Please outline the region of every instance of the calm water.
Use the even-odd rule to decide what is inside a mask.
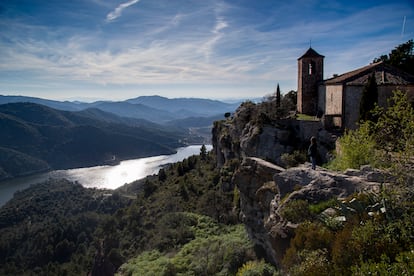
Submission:
[[[158,173],[159,169],[165,164],[178,162],[192,155],[199,155],[201,145],[193,145],[177,149],[177,153],[172,155],[165,155],[122,161],[119,165],[111,166],[101,166],[73,169],[65,170],[61,170],[8,180],[0,182],[0,207],[13,197],[14,192],[28,188],[30,185],[44,181],[50,178],[65,178],[71,181],[77,181],[85,187],[90,188],[94,187],[99,188],[115,189],[123,185],[156,173]],[[211,150],[213,146],[207,145],[207,150]]]

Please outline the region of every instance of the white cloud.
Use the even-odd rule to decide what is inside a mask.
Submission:
[[[111,12],[107,14],[106,19],[109,22],[114,20],[121,16],[124,9],[128,8],[130,6],[135,4],[141,0],[131,0],[127,2],[121,4],[112,11]]]
[[[114,32],[108,23],[96,29],[76,29],[71,27],[61,28],[13,25],[0,22],[0,26],[9,31],[2,34],[10,43],[0,43],[0,72],[3,76],[0,80],[8,81],[7,76],[28,76],[27,80],[48,85],[52,83],[57,87],[61,84],[77,85],[81,87],[114,87],[121,90],[125,87],[148,87],[171,86],[214,87],[218,92],[238,86],[234,93],[244,91],[262,95],[273,92],[277,83],[281,83],[282,93],[296,88],[297,66],[297,58],[305,52],[312,38],[312,45],[320,54],[325,55],[325,76],[329,77],[334,73],[342,73],[365,65],[383,51],[387,52],[400,42],[394,40],[389,33],[376,34],[374,41],[370,35],[390,28],[389,24],[396,17],[385,12],[391,8],[384,6],[333,19],[315,17],[310,20],[287,20],[293,23],[279,27],[279,22],[283,22],[283,15],[268,17],[265,23],[260,19],[242,17],[234,13],[234,7],[207,3],[194,7],[165,8],[161,10],[157,4],[148,2],[150,8],[138,10],[139,15],[124,24],[122,30],[118,29]],[[133,0],[120,5],[106,16],[109,22],[122,15],[122,11],[140,0]],[[395,36],[400,40],[401,24],[399,20]],[[46,36],[31,35],[48,33]],[[383,20],[378,22],[379,14]]]

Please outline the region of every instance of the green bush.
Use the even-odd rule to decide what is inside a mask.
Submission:
[[[307,201],[303,200],[291,200],[286,203],[283,207],[281,211],[281,214],[283,218],[289,221],[294,223],[298,223],[311,219],[312,216],[310,211],[309,210],[309,205]]]
[[[293,167],[303,163],[306,161],[306,154],[303,152],[297,150],[292,153],[283,153],[281,156],[281,160],[286,167]]]
[[[169,236],[169,238],[165,237],[164,242],[169,239],[173,242],[180,239],[181,232],[185,235],[181,245],[162,252],[157,250],[153,251],[147,251],[130,260],[120,268],[120,275],[174,275],[178,274],[183,275],[234,275],[241,266],[244,263],[255,258],[253,251],[253,245],[249,239],[243,225],[239,225],[227,226],[219,224],[209,217],[190,213],[178,213],[164,216],[160,223],[165,224],[166,230],[159,234]]]
[[[281,274],[274,268],[274,267],[267,263],[266,264],[263,260],[261,261],[250,261],[244,264],[243,265],[237,272],[236,276],[277,276]]]
[[[328,168],[341,171],[345,170],[349,168],[360,169],[361,166],[369,164],[372,165],[376,164],[377,155],[376,154],[376,145],[374,137],[371,134],[371,123],[368,121],[360,125],[359,129],[353,130],[349,130],[343,137],[339,138],[338,145],[339,143],[339,152],[335,159],[329,164],[328,163]]]
[[[361,262],[361,264],[352,267],[352,274],[357,276],[372,275],[384,276],[405,275],[414,275],[414,254],[413,250],[408,252],[401,252],[397,257],[395,262],[391,262],[389,258],[383,255],[380,262],[374,262],[370,261],[366,262]]]

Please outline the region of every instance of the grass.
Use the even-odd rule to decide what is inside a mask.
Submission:
[[[297,114],[297,120],[315,121],[319,121],[319,120],[316,116],[312,116],[304,114]]]

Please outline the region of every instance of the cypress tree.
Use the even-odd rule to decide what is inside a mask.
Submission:
[[[276,99],[276,105],[279,110],[281,103],[281,94],[279,84],[277,84]]]

